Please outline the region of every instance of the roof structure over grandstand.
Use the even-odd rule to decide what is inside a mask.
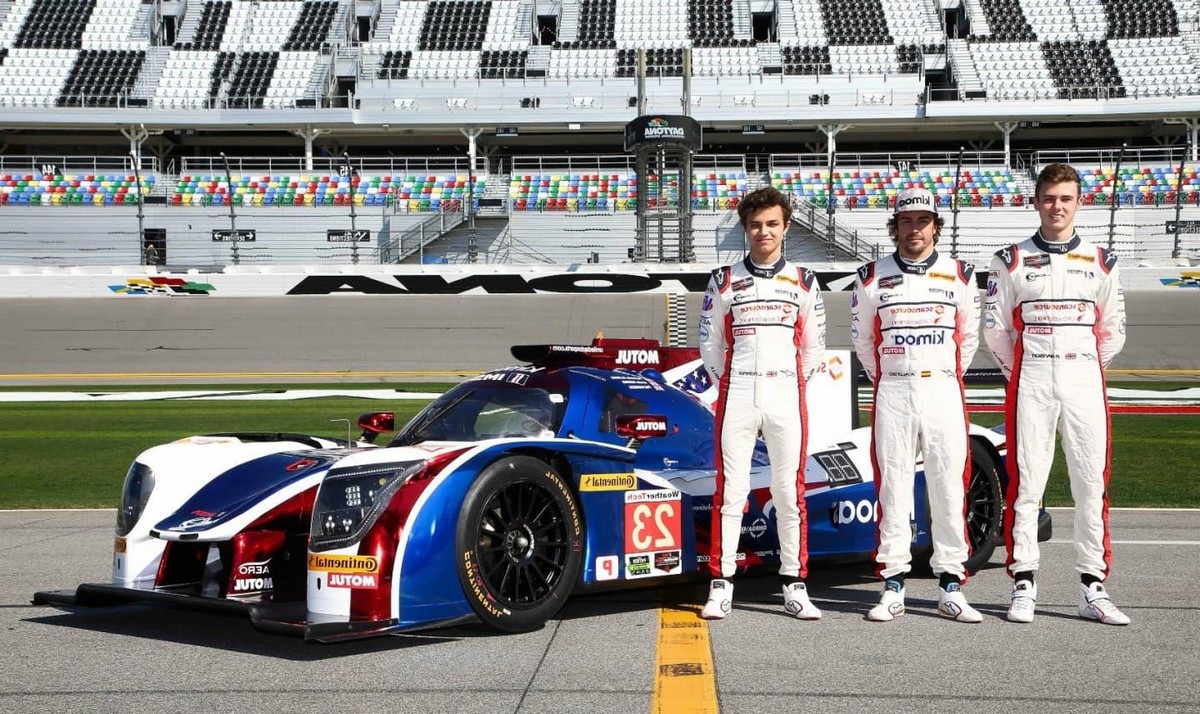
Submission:
[[[823,143],[844,128],[840,141],[992,141],[1005,134],[1179,137],[1183,128],[1162,125],[1164,118],[1185,121],[1193,132],[1200,114],[1200,30],[1196,4],[1185,0],[775,0],[157,0],[14,0],[0,4],[0,125],[10,144],[34,147],[67,141],[61,132],[84,130],[113,137],[122,129],[133,142],[162,131],[181,144],[202,144],[201,134],[219,132],[226,145],[259,142],[266,131],[299,145],[292,133],[346,144],[462,146],[459,126],[509,130],[504,145],[614,145],[613,133],[636,115],[634,65],[638,49],[648,55],[647,112],[679,113],[687,60],[692,114],[715,146]],[[747,124],[764,132],[743,134]]]

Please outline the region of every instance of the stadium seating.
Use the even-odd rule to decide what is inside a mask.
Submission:
[[[564,171],[560,173],[513,174],[509,184],[509,201],[514,212],[528,211],[634,211],[639,197],[639,183],[636,174],[630,171],[594,173]],[[747,189],[747,177],[744,171],[693,172],[691,203],[695,210],[734,210]],[[677,177],[669,177],[661,184],[651,179],[655,189],[647,193],[662,195],[668,206],[678,206],[679,189]],[[651,205],[658,205],[657,197]]]
[[[181,175],[169,200],[173,206],[227,206],[231,202],[236,206],[252,207],[271,206],[341,206],[353,203],[358,206],[395,206],[410,212],[435,212],[459,209],[467,194],[467,177],[455,175],[358,176],[328,175],[232,175],[232,188],[224,175]],[[476,177],[474,194],[477,200],[486,191],[486,177]]]
[[[841,208],[883,208],[893,206],[898,193],[906,188],[925,187],[937,194],[941,206],[951,206],[955,184],[954,169],[914,170],[905,171],[883,168],[857,171],[837,170],[833,171],[832,194]],[[977,170],[964,169],[960,177],[959,206],[994,207],[1025,204],[1026,198],[1011,171],[998,168]],[[794,193],[801,198],[825,205],[830,196],[830,175],[828,171],[775,170],[771,179],[772,185],[781,191]]]
[[[0,205],[13,206],[57,206],[80,205],[95,206],[132,205],[137,202],[138,187],[134,175],[123,173],[97,174],[72,173],[52,174],[31,171],[22,173],[0,173]],[[156,181],[155,174],[145,172],[141,177],[145,191],[151,191]]]
[[[1180,181],[1177,167],[1158,166],[1132,167],[1123,166],[1117,176],[1112,167],[1078,167],[1082,186],[1082,199],[1085,205],[1110,205],[1114,193],[1118,195],[1123,205],[1154,205],[1173,204],[1176,199],[1176,186],[1178,182],[1182,202],[1193,205],[1200,199],[1200,176],[1197,172],[1200,167],[1194,165],[1185,167]]]
[[[336,83],[327,81],[335,56],[343,72],[348,59],[357,74],[354,95],[385,107],[405,100],[417,108],[473,108],[488,105],[440,90],[446,80],[509,82],[531,78],[626,78],[634,76],[637,50],[647,49],[650,77],[681,76],[684,50],[690,48],[696,79],[778,75],[785,92],[799,86],[810,104],[913,104],[926,88],[943,89],[937,74],[928,84],[923,73],[945,71],[949,83],[978,81],[982,91],[956,97],[1032,101],[1156,97],[1200,94],[1195,10],[1167,0],[1091,0],[1075,8],[1068,0],[986,0],[961,6],[968,29],[967,55],[951,59],[946,47],[952,32],[939,26],[935,7],[898,0],[791,0],[775,4],[771,41],[764,42],[752,19],[758,12],[734,0],[584,0],[549,5],[559,12],[553,35],[564,39],[545,46],[531,29],[532,13],[546,10],[527,0],[380,0],[359,51],[346,52],[362,4],[338,0],[197,0],[180,6],[174,47],[156,47],[153,12],[145,4],[120,0],[8,0],[0,28],[0,107],[123,106],[129,100],[169,109],[322,107]],[[556,104],[526,94],[498,103],[540,110],[557,106],[604,111],[613,106],[596,92],[580,105],[569,92]],[[713,87],[696,89],[697,106],[762,106],[762,96]],[[398,80],[435,94],[427,105],[393,85]],[[849,80],[844,91],[809,86],[830,75]]]

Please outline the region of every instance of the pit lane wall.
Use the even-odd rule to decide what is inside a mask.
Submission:
[[[308,267],[300,266],[230,266],[218,273],[157,269],[147,266],[52,268],[0,266],[0,298],[121,298],[174,297],[178,298],[438,295],[700,293],[704,290],[712,266],[698,265],[655,266],[626,264],[541,267],[485,265],[375,266]],[[1122,282],[1126,291],[1160,291],[1195,290],[1200,297],[1200,267],[1122,267]],[[850,291],[857,263],[832,263],[812,266],[824,291]],[[986,275],[979,271],[980,287]]]

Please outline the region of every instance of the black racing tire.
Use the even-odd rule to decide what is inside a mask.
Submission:
[[[578,580],[582,562],[583,525],[576,499],[564,479],[548,463],[532,457],[516,455],[502,458],[483,469],[463,500],[456,532],[457,572],[468,603],[484,624],[504,632],[517,633],[539,629],[562,608]]]
[[[1004,504],[1004,497],[997,463],[986,446],[972,437],[970,441],[971,473],[966,495],[966,526],[971,554],[964,565],[968,573],[975,573],[989,562],[1001,538]]]

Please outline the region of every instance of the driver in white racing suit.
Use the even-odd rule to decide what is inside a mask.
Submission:
[[[713,505],[710,556],[711,581],[709,598],[701,614],[705,619],[721,619],[730,612],[740,536],[750,488],[751,459],[760,430],[772,463],[770,486],[776,517],[785,610],[801,619],[819,619],[822,613],[809,599],[804,579],[807,574],[807,520],[804,496],[807,420],[805,412],[805,383],[824,361],[825,307],[813,272],[784,260],[781,243],[790,223],[791,207],[786,196],[769,187],[748,194],[737,208],[749,243],[749,255],[743,261],[715,270],[703,299],[699,331],[701,357],[718,390],[714,420],[717,474]]]
[[[1008,381],[1006,394],[1007,486],[1005,520],[1009,572],[1014,582],[1008,620],[1029,623],[1034,617],[1037,590],[1034,576],[1040,565],[1037,526],[1039,510],[1053,459],[1056,426],[1061,434],[1075,512],[1076,569],[1079,574],[1078,615],[1110,625],[1127,625],[1131,620],[1114,605],[1103,585],[1111,570],[1108,487],[1110,472],[1110,423],[1104,371],[1125,343],[1125,310],[1115,254],[1081,239],[1074,231],[1074,217],[1082,191],[1077,171],[1067,164],[1049,164],[1037,177],[1035,199],[1041,223],[1038,233],[997,253],[990,267],[983,335]]]
[[[879,503],[877,573],[885,583],[880,603],[867,613],[870,621],[889,621],[905,612],[905,575],[911,571],[911,518],[914,511],[914,486],[918,449],[923,459],[933,542],[931,569],[939,577],[938,614],[962,622],[979,623],[983,617],[968,604],[960,589],[969,576],[964,564],[970,554],[965,521],[965,494],[971,471],[963,376],[979,346],[980,298],[972,266],[935,250],[944,220],[937,213],[937,197],[923,187],[900,191],[888,228],[897,252],[860,267],[851,300],[851,336],[857,354],[874,386],[872,409],[872,462]]]

